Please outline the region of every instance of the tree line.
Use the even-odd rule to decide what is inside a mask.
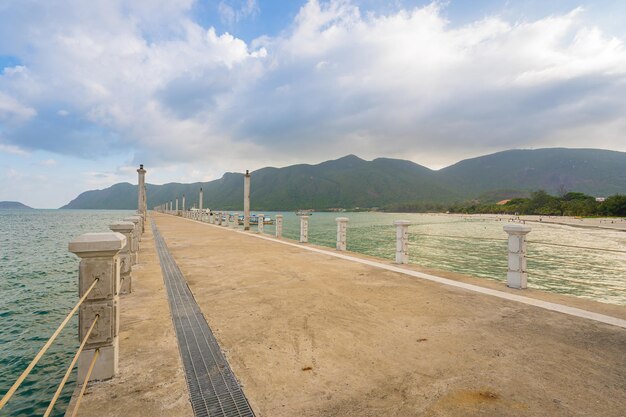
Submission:
[[[514,198],[503,204],[483,203],[475,200],[461,203],[457,203],[450,205],[421,202],[393,205],[385,207],[384,211],[413,212],[444,212],[470,214],[548,215],[555,216],[593,216],[626,217],[626,195],[617,194],[609,197],[602,201],[596,201],[595,197],[578,192],[567,192],[560,196],[552,196],[542,189],[534,192],[527,198]]]

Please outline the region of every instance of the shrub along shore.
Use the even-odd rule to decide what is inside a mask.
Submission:
[[[418,202],[412,203],[392,205],[384,207],[383,211],[396,212],[443,212],[469,214],[499,214],[522,215],[571,216],[583,216],[622,217],[626,216],[626,195],[617,194],[609,197],[602,201],[597,201],[596,198],[579,192],[569,192],[559,196],[553,196],[542,190],[531,192],[530,198],[514,198],[504,202],[496,203],[483,203],[477,200],[449,205]]]

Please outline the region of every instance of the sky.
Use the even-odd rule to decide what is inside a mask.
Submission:
[[[145,164],[149,183],[210,181],[225,173],[301,163],[316,163],[353,153],[365,159],[384,157],[407,159],[436,170],[466,158],[514,148],[573,147],[626,151],[626,2],[622,0],[421,1],[417,0],[133,0],[0,0],[0,200],[19,201],[37,208],[59,208],[85,190],[105,188],[117,182],[136,182],[138,164]]]

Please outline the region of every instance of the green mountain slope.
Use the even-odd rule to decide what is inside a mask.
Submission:
[[[20,202],[10,201],[0,201],[0,209],[32,209],[32,207],[27,206]]]
[[[352,155],[314,165],[301,164],[280,168],[266,167],[253,172],[251,182],[251,205],[254,210],[292,210],[300,208],[322,209],[336,207],[375,207],[412,202],[447,203],[480,197],[484,199],[517,197],[531,190],[544,189],[553,194],[563,190],[584,192],[597,197],[626,192],[626,153],[591,149],[541,149],[507,151],[462,161],[439,171],[434,171],[409,161],[385,158],[366,161]],[[148,204],[149,208],[185,195],[187,207],[197,205],[200,186],[204,191],[203,207],[242,210],[243,173],[226,173],[222,178],[210,182],[187,184],[172,183],[161,185],[147,184]],[[137,186],[122,182],[104,190],[87,191],[62,208],[134,209],[137,205]]]
[[[543,189],[550,193],[555,194],[565,191],[575,191],[597,196],[604,196],[626,192],[626,153],[594,149],[577,149],[553,148],[551,149],[525,150],[511,150],[461,161],[439,171],[438,176],[443,186],[466,198],[472,198],[481,194],[497,190],[532,190]]]

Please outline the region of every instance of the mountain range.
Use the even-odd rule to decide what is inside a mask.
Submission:
[[[0,209],[32,209],[32,207],[30,207],[20,202],[12,201],[0,201]]]
[[[626,152],[592,149],[548,148],[532,150],[509,150],[465,160],[439,170],[433,170],[407,160],[380,158],[368,161],[352,155],[314,165],[302,164],[281,168],[267,167],[251,172],[251,205],[253,210],[278,210],[383,207],[406,203],[423,202],[443,204],[471,200],[494,202],[501,199],[523,196],[532,191],[542,189],[553,194],[575,191],[598,197],[626,193]],[[241,210],[243,203],[243,173],[226,173],[218,180],[190,184],[172,183],[161,185],[147,184],[148,208],[175,199],[185,194],[188,208],[197,204],[199,188],[204,190],[204,207],[228,210]],[[61,208],[68,209],[133,209],[137,207],[137,186],[127,183],[119,183],[105,189],[86,191]]]

